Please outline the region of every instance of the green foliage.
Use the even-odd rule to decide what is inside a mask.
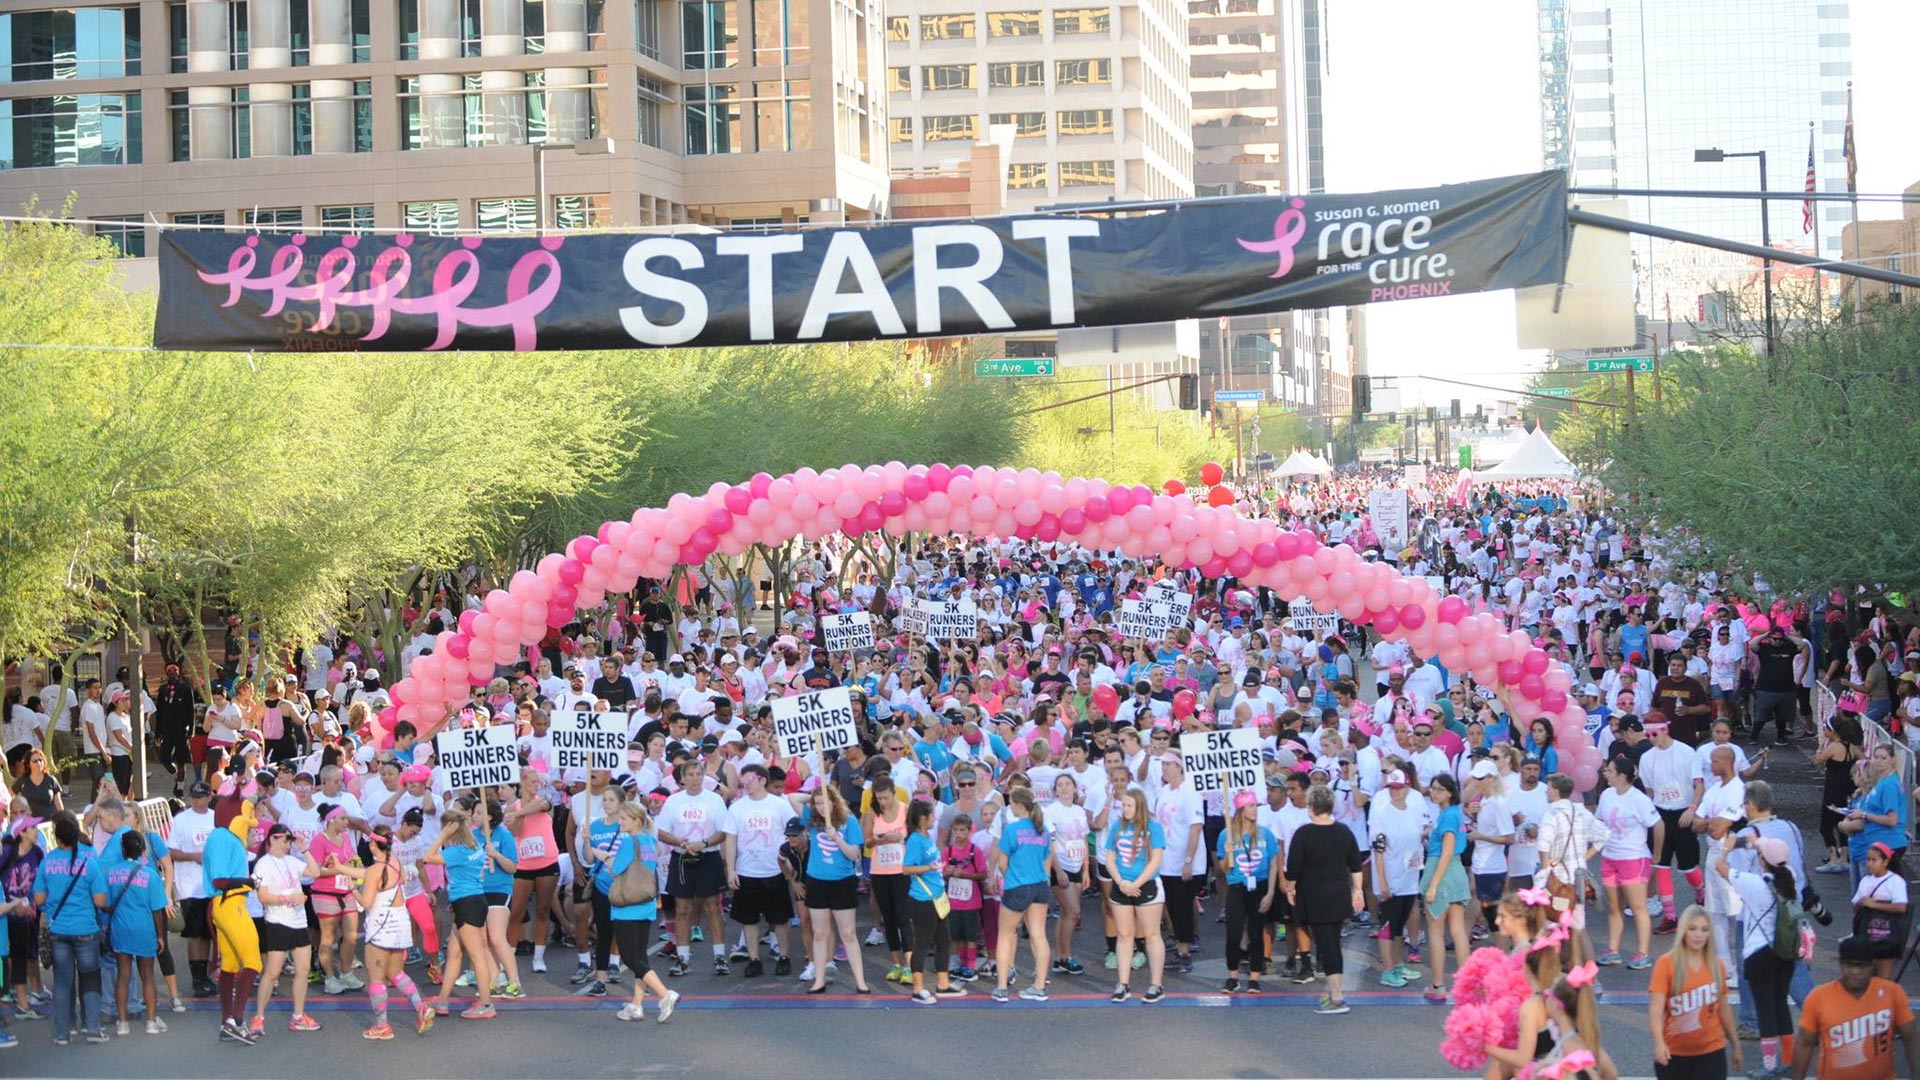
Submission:
[[[1783,594],[1862,584],[1880,595],[1920,591],[1920,566],[1907,505],[1920,462],[1920,311],[1892,306],[1872,309],[1857,320],[1810,325],[1785,343],[1772,363],[1738,346],[1663,357],[1663,369],[1673,380],[1658,411],[1642,398],[1632,430],[1589,441],[1581,450],[1589,461],[1609,460],[1605,475],[1614,490],[1638,496],[1637,513],[1683,529],[1706,560],[1755,574]]]
[[[1035,383],[1024,391],[1024,408],[1041,410],[1022,417],[1017,449],[1006,458],[987,463],[1056,470],[1064,476],[1100,478],[1117,483],[1138,483],[1157,488],[1171,477],[1196,485],[1200,466],[1207,461],[1233,462],[1234,438],[1231,427],[1210,435],[1204,418],[1192,412],[1156,408],[1131,391],[1113,395],[1111,417],[1105,396],[1064,406],[1059,403],[1101,392],[1099,385],[1086,383],[1055,385],[1039,380],[1020,380]],[[1275,439],[1284,419],[1263,419],[1262,446],[1288,445]]]

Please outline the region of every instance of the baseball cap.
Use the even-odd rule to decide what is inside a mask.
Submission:
[[[1285,776],[1279,773],[1275,773],[1267,776],[1265,780],[1265,785],[1269,788],[1279,788],[1284,787],[1286,780]]]
[[[1598,696],[1600,693],[1599,687],[1593,682],[1589,682],[1582,685],[1579,690],[1580,696]]]
[[[1471,779],[1482,779],[1494,777],[1498,772],[1498,768],[1491,759],[1482,759],[1475,762],[1469,773]]]
[[[718,745],[744,745],[744,739],[738,730],[730,729],[718,735]]]
[[[806,827],[799,818],[790,818],[786,823],[784,827],[784,835],[788,837],[798,836],[805,833]]]
[[[676,653],[671,655],[668,661],[669,664],[684,664],[685,660],[683,654]]]
[[[1839,942],[1838,949],[1838,956],[1841,963],[1850,964],[1871,965],[1877,959],[1874,946],[1864,939],[1850,935]]]
[[[212,787],[205,781],[196,781],[189,788],[188,794],[190,798],[210,797],[213,793]]]
[[[1645,731],[1641,720],[1637,717],[1630,714],[1622,717],[1619,721],[1618,725],[1621,731]]]
[[[1790,849],[1785,841],[1777,837],[1763,836],[1754,841],[1753,848],[1765,864],[1773,866],[1782,866],[1787,864],[1791,857]]]
[[[1232,805],[1235,810],[1257,805],[1258,800],[1254,792],[1250,790],[1243,790],[1238,792],[1233,796]]]
[[[1409,781],[1404,771],[1396,769],[1386,775],[1385,782],[1388,787],[1405,787],[1409,786]]]

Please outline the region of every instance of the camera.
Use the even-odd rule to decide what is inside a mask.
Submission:
[[[1805,911],[1823,926],[1828,926],[1832,924],[1834,916],[1824,905],[1824,901],[1817,896],[1812,896],[1802,905]]]
[[[1383,853],[1387,850],[1388,844],[1388,840],[1384,834],[1378,834],[1373,838],[1371,846],[1373,851],[1377,853]]]

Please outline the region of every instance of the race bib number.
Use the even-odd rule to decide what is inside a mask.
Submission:
[[[971,901],[975,894],[975,884],[972,880],[962,879],[949,879],[947,883],[948,887],[948,895],[951,901],[966,902]]]
[[[522,859],[530,859],[543,858],[547,853],[544,837],[535,836],[521,839],[519,843],[519,853]]]
[[[1657,789],[1656,794],[1658,801],[1663,805],[1671,805],[1680,801],[1683,796],[1682,789],[1677,785],[1663,785]]]
[[[904,844],[895,843],[879,845],[875,848],[872,861],[872,870],[877,871],[896,871],[904,867]]]
[[[341,893],[349,891],[348,878],[343,875],[334,875],[331,879],[329,887],[333,891]]]
[[[703,808],[695,807],[689,807],[682,812],[682,837],[689,841],[703,840],[707,834],[706,825],[706,813]]]

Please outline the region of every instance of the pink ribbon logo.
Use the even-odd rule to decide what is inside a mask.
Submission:
[[[1276,217],[1272,239],[1255,241],[1244,239],[1236,240],[1247,251],[1277,254],[1277,269],[1269,277],[1273,279],[1282,279],[1293,269],[1295,247],[1306,233],[1306,219],[1303,211],[1304,199],[1293,198],[1289,207]]]

